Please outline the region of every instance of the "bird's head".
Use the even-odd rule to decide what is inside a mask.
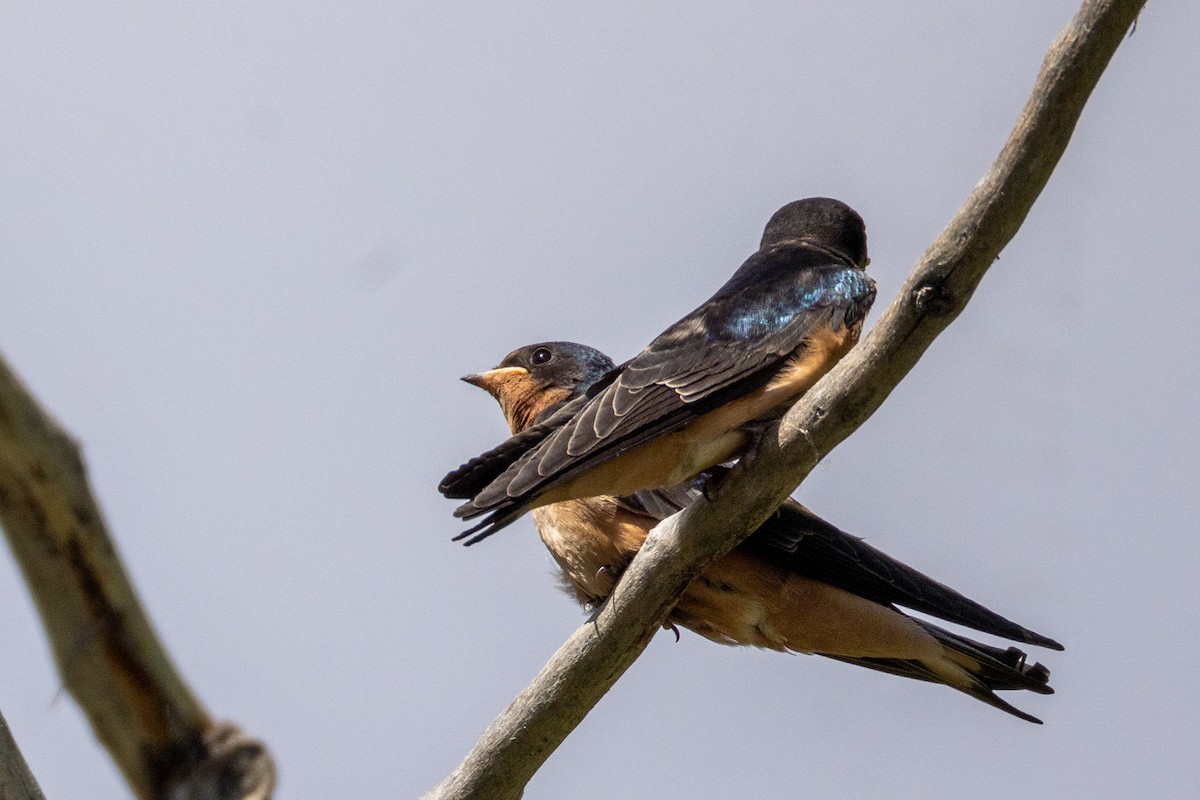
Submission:
[[[534,424],[547,410],[579,395],[615,366],[610,358],[594,348],[570,342],[545,342],[525,346],[508,354],[496,368],[481,373],[463,376],[462,380],[486,390],[499,402],[512,433],[516,434]]]
[[[864,269],[869,263],[865,227],[862,217],[848,205],[832,198],[814,197],[791,202],[777,211],[767,223],[760,245],[762,249],[792,241],[802,241],[835,253],[848,263]]]

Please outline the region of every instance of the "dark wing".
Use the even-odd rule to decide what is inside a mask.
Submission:
[[[794,501],[788,501],[747,540],[747,546],[792,572],[829,584],[882,604],[894,604],[1003,638],[1058,650],[1065,649],[1058,642],[1021,626],[977,603],[825,521]]]
[[[439,492],[446,498],[461,499],[472,498],[499,476],[522,456],[552,433],[581,408],[589,398],[613,381],[624,365],[609,372],[583,394],[573,398],[543,414],[534,425],[514,435],[500,445],[468,461],[446,475],[438,485]]]
[[[552,486],[661,435],[683,428],[702,414],[768,383],[783,360],[803,346],[815,330],[858,326],[867,313],[875,293],[873,281],[857,268],[830,262],[830,256],[801,244],[776,247],[754,254],[715,296],[663,333],[563,425],[536,443],[456,514],[469,519],[492,511],[497,515],[476,528],[486,528]]]
[[[758,529],[749,536],[744,545],[783,569],[836,587],[884,605],[897,605],[1002,638],[1057,650],[1065,649],[1060,643],[1017,624],[827,522],[793,500],[788,500]],[[685,507],[698,497],[702,488],[702,480],[689,487],[649,490],[619,499],[630,509],[661,519]]]
[[[947,685],[1026,721],[1041,724],[1041,720],[1018,709],[996,695],[994,691],[1015,690],[1026,690],[1041,694],[1054,694],[1049,684],[1049,670],[1039,663],[1028,665],[1024,651],[1014,647],[1002,649],[968,639],[921,620],[914,620],[919,624],[945,647],[961,655],[958,661],[969,676],[969,683],[964,685],[947,681],[919,661],[899,659],[845,657],[821,654],[833,659],[905,677]]]

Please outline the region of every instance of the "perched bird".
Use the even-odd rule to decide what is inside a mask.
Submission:
[[[868,259],[864,222],[854,210],[836,199],[812,198],[784,205],[768,222],[759,248],[713,296],[653,340],[638,356],[600,378],[588,391],[547,418],[447,475],[438,487],[446,497],[470,499],[454,512],[465,519],[487,516],[457,539],[475,534],[469,545],[499,530],[531,508],[567,499],[601,495],[625,495],[641,489],[681,484],[706,469],[740,455],[764,426],[777,418],[854,345],[875,295],[874,281],[864,272]]]
[[[1008,620],[822,520],[795,501],[788,501],[744,542],[697,577],[682,596],[668,620],[716,642],[811,653],[907,677],[945,684],[1027,721],[1041,722],[999,698],[994,691],[1022,689],[1050,695],[1049,671],[1040,664],[1026,665],[1026,654],[1016,647],[1003,649],[971,640],[901,612],[901,606],[1010,640],[1060,650],[1062,645]],[[625,497],[601,496],[563,501],[535,508],[532,513],[538,532],[561,569],[564,586],[585,606],[604,601],[654,525],[692,501],[700,489],[694,487],[644,491]],[[496,369],[463,378],[496,397],[514,434],[519,434],[584,392],[614,366],[603,353],[576,343],[550,342],[526,346],[508,355]]]

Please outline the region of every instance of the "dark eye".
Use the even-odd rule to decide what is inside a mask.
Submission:
[[[542,347],[537,349],[532,353],[530,358],[531,364],[536,365],[547,363],[552,359],[553,355],[552,351],[547,348]]]

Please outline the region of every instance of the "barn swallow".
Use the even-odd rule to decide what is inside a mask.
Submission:
[[[625,495],[642,489],[682,484],[708,468],[736,457],[753,444],[756,433],[778,417],[854,345],[876,293],[874,282],[864,271],[868,261],[864,220],[846,204],[827,198],[810,198],[785,205],[768,221],[759,248],[715,294],[652,341],[638,356],[600,378],[586,393],[563,405],[559,411],[447,475],[438,487],[446,497],[470,500],[454,512],[464,519],[486,518],[456,538],[471,536],[468,545],[496,532],[532,508],[564,500],[601,495]]]
[[[977,642],[901,612],[900,606],[1010,640],[1060,650],[1060,643],[1012,622],[826,522],[795,501],[789,500],[744,542],[710,566],[688,587],[669,617],[668,626],[680,625],[718,643],[811,653],[907,677],[945,684],[1029,722],[1041,721],[1000,699],[994,691],[1022,689],[1050,695],[1049,671],[1040,664],[1026,665],[1026,654],[1015,646],[1004,649]],[[587,607],[605,600],[655,524],[689,504],[703,489],[697,485],[644,491],[625,497],[600,496],[562,501],[532,509],[535,526],[562,572],[563,586]],[[547,342],[514,350],[497,368],[463,379],[490,392],[499,402],[512,433],[519,434],[584,392],[614,366],[605,355],[589,347],[565,342]]]

